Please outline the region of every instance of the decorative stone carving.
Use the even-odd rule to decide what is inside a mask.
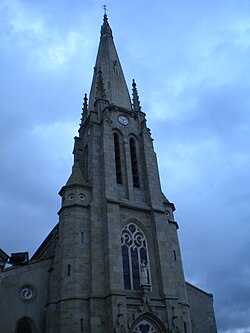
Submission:
[[[132,332],[133,333],[159,333],[157,329],[151,324],[153,323],[151,323],[145,319],[141,321],[135,326],[135,327]]]

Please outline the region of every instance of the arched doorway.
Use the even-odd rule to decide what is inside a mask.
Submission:
[[[145,313],[137,319],[132,326],[129,332],[130,333],[168,333],[168,331],[163,323],[154,315],[150,313]]]
[[[22,319],[18,321],[16,331],[16,333],[34,333],[34,330],[33,332],[32,327],[29,319],[25,318],[22,318]]]

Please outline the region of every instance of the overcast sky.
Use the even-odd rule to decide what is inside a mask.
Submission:
[[[155,2],[142,0],[108,1],[107,3],[109,20],[122,66],[130,89],[132,78],[136,79],[143,112],[147,113],[148,125],[151,129],[158,158],[163,191],[170,201],[175,203],[186,280],[214,294],[217,323],[220,333],[250,333],[250,90],[250,0],[159,0]],[[0,0],[0,137],[1,173],[0,196],[1,221],[0,228],[0,247],[8,253],[28,250],[31,256],[58,220],[57,213],[60,207],[58,192],[71,174],[73,137],[78,134],[83,94],[89,92],[98,44],[103,12],[103,1],[97,0]]]

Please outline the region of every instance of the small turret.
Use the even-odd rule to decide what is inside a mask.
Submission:
[[[59,194],[62,198],[62,208],[68,207],[74,205],[84,205],[88,204],[90,196],[89,193],[90,186],[87,183],[80,169],[79,163],[77,159],[72,168],[72,172],[65,186],[63,186],[59,193]],[[59,214],[60,216],[60,212],[59,210]]]
[[[70,186],[77,185],[83,186],[87,185],[87,184],[84,178],[80,169],[78,160],[76,160],[72,168],[72,172],[66,184],[66,186]]]

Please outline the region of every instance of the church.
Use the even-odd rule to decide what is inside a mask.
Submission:
[[[213,296],[185,281],[177,232],[178,225],[174,218],[175,205],[168,200],[161,190],[157,161],[150,130],[147,126],[146,116],[141,107],[136,82],[132,82],[132,100],[130,95],[113,39],[112,31],[105,12],[102,25],[98,52],[89,97],[85,94],[79,131],[74,143],[74,160],[71,175],[59,193],[61,197],[61,207],[58,213],[59,221],[30,259],[27,252],[7,254],[0,249],[0,331],[4,333],[130,333],[217,333],[213,304]]]

